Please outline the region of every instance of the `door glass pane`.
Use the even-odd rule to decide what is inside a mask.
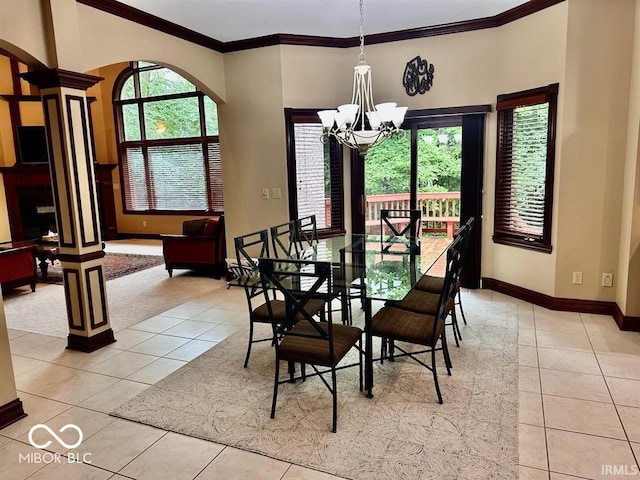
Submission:
[[[429,265],[437,254],[445,249],[459,225],[460,207],[461,149],[462,139],[462,126],[439,128],[421,128],[417,129],[418,141],[417,174],[418,195],[418,207],[422,212],[422,235],[428,235],[435,238],[423,243],[422,253]],[[442,271],[437,273],[444,274],[444,261]]]
[[[365,233],[380,233],[380,209],[410,209],[410,165],[411,133],[408,129],[404,134],[396,135],[369,149],[365,158],[365,194],[366,198],[365,205]]]
[[[322,125],[318,123],[295,123],[294,128],[295,160],[296,168],[297,209],[299,218],[311,215],[316,215],[317,229],[331,227],[331,180],[329,164],[329,144],[322,143]]]

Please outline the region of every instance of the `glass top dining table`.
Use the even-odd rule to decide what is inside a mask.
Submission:
[[[372,308],[372,300],[401,300],[422,275],[429,271],[446,250],[438,241],[428,237],[417,240],[408,240],[404,237],[389,239],[374,235],[349,234],[323,239],[299,253],[295,258],[328,262],[336,267],[335,271],[340,273],[333,283],[339,289],[344,292],[346,287],[354,287],[359,289],[363,305],[365,321],[365,388],[368,397],[372,398],[373,380],[373,356],[371,328]],[[248,275],[231,280],[229,286],[246,286],[260,281],[258,271]],[[435,250],[435,254],[426,259],[421,254],[421,243],[434,242],[433,248],[424,249],[431,251]],[[346,304],[343,300],[343,320],[347,314]]]

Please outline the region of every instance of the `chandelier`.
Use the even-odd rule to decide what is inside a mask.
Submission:
[[[399,131],[408,107],[398,107],[396,103],[389,102],[374,105],[372,89],[371,66],[365,62],[363,23],[363,0],[360,0],[360,47],[359,62],[354,68],[352,99],[350,104],[341,105],[335,110],[325,110],[317,112],[323,125],[323,142],[327,142],[333,136],[339,143],[353,149],[357,149],[363,157],[370,147],[379,143]]]

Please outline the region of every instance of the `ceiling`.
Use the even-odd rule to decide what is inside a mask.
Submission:
[[[222,42],[227,42],[259,37],[278,33],[343,38],[359,36],[359,0],[119,0],[120,2]],[[493,16],[527,2],[524,0],[364,0],[364,35],[438,25]]]

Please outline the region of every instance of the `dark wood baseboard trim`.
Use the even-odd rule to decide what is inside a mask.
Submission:
[[[69,334],[67,348],[73,350],[82,351],[80,352],[90,353],[115,342],[114,333],[111,328],[91,337],[87,337],[73,334]]]
[[[640,332],[640,317],[634,316],[625,316],[622,312],[617,304],[615,304],[615,308],[613,316],[620,329],[626,331],[633,331]]]
[[[490,289],[552,310],[610,315],[614,318],[619,328],[626,331],[640,331],[640,317],[636,317],[624,316],[616,303],[612,302],[588,300],[563,298],[557,298],[498,280],[492,278],[482,277],[482,288]]]
[[[146,233],[148,234],[140,233],[118,233],[116,237],[116,239],[134,239],[132,238],[141,239],[161,239],[161,234],[152,234]]]
[[[0,406],[0,430],[9,425],[27,416],[27,415],[24,411],[22,402],[18,397],[4,405]]]

